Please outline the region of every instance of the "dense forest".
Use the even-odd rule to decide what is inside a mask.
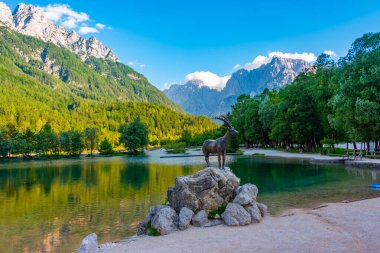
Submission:
[[[83,63],[78,56],[64,49],[38,39],[13,32],[4,27],[0,27],[0,146],[7,150],[1,153],[6,154],[14,152],[5,147],[15,142],[12,138],[33,134],[38,137],[47,125],[55,135],[60,136],[60,133],[73,132],[83,133],[86,128],[97,128],[99,132],[99,141],[108,139],[114,147],[119,145],[119,125],[132,122],[136,117],[149,127],[149,144],[154,145],[179,139],[185,133],[194,136],[213,130],[218,126],[206,117],[197,117],[186,114],[179,106],[170,101],[162,92],[148,82],[146,78],[129,67],[121,63],[92,58]]]
[[[378,148],[380,137],[380,33],[367,33],[353,43],[346,56],[334,61],[326,53],[319,56],[313,68],[307,70],[298,76],[293,83],[280,90],[267,90],[256,96],[241,95],[234,106],[231,115],[234,124],[239,132],[240,141],[248,146],[258,145],[262,146],[290,148],[296,145],[303,150],[314,151],[326,144],[334,150],[334,143],[349,142],[364,142],[375,141],[375,148]]]

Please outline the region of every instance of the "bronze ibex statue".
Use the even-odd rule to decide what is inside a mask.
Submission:
[[[209,158],[209,154],[212,153],[217,153],[218,155],[219,168],[224,168],[225,161],[226,157],[226,152],[229,141],[231,137],[232,136],[236,136],[238,133],[230,121],[226,116],[222,115],[216,117],[212,117],[212,119],[217,119],[223,121],[227,126],[227,131],[224,136],[219,138],[215,140],[208,140],[204,141],[202,149],[208,167],[210,167]],[[222,163],[221,160],[221,156],[222,158]]]

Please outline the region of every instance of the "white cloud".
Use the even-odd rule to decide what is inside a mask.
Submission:
[[[95,28],[93,27],[83,26],[79,28],[78,32],[81,34],[86,35],[84,34],[95,33],[99,33],[99,31]]]
[[[337,55],[334,51],[330,50],[325,50],[323,53],[328,55],[332,57],[336,57]]]
[[[103,29],[107,26],[99,22],[95,26],[97,27],[91,27],[83,22],[90,21],[90,17],[87,13],[74,11],[68,4],[50,4],[42,8],[47,18],[60,25],[68,29],[75,29],[79,27],[78,31],[80,34],[99,33],[99,29]]]
[[[241,67],[241,65],[240,64],[236,64],[233,68],[233,69],[237,69]]]
[[[307,62],[312,62],[316,60],[318,58],[312,53],[305,53],[307,52],[299,53],[285,53],[277,51],[275,52],[271,52],[266,56],[260,55],[254,58],[254,60],[245,64],[243,68],[250,70],[258,68],[264,64],[265,64],[269,63],[272,59],[274,57],[286,58],[293,59],[298,59],[303,60]]]
[[[96,27],[100,29],[103,29],[107,26],[101,23],[97,23],[96,26]]]
[[[127,65],[132,66],[130,67],[137,66],[141,68],[145,68],[143,67],[147,66],[143,63],[141,63],[137,61],[128,61]]]
[[[201,71],[203,72],[194,72],[187,75],[186,76],[186,81],[194,80],[201,81],[199,84],[201,86],[207,86],[210,88],[220,90],[224,88],[227,82],[230,78],[231,77],[230,75],[222,77],[215,74],[211,72],[205,71]]]

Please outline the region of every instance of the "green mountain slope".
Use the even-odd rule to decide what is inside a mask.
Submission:
[[[188,130],[193,134],[198,134],[215,128],[215,124],[204,117],[196,117],[185,114],[179,107],[167,99],[163,93],[149,83],[145,77],[132,69],[120,63],[92,58],[83,63],[76,55],[56,46],[31,37],[21,35],[5,28],[0,28],[0,124],[12,123],[22,132],[28,127],[37,132],[46,122],[50,122],[56,131],[73,129],[82,130],[89,126],[96,126],[101,129],[101,136],[109,138],[116,144],[119,135],[117,131],[120,124],[138,117],[149,126],[150,132],[149,138],[151,143],[158,143],[163,140],[178,139],[184,130]]]

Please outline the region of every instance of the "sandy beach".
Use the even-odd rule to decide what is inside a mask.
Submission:
[[[380,198],[370,199],[347,203],[338,203],[326,204],[314,209],[292,209],[277,217],[266,216],[260,223],[239,227],[230,227],[223,225],[207,228],[197,228],[193,227],[185,231],[173,233],[165,236],[153,237],[146,236],[129,239],[115,244],[113,248],[109,249],[103,248],[102,252],[112,253],[131,252],[154,252],[158,253],[181,252],[267,252],[374,252],[379,252],[380,244],[378,237],[380,233]]]

